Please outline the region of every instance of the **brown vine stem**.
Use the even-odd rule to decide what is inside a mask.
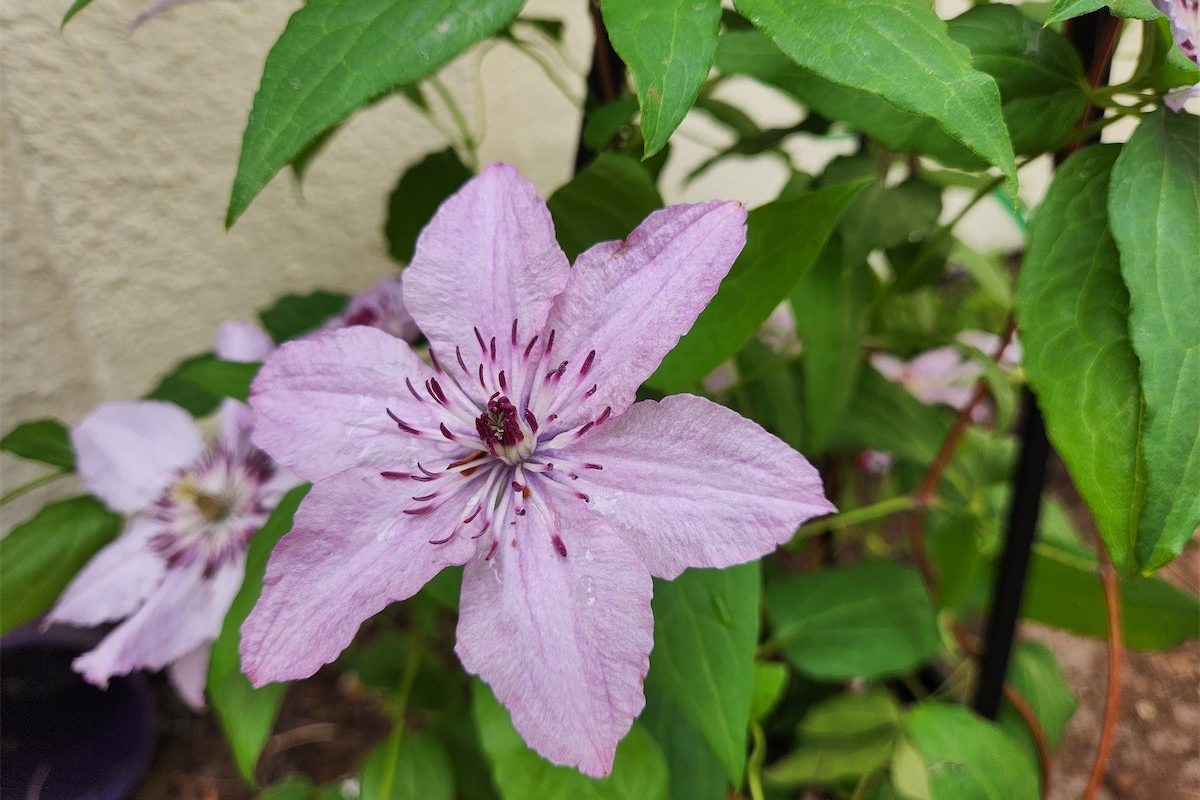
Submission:
[[[1105,775],[1114,737],[1119,710],[1121,691],[1121,673],[1123,657],[1123,645],[1117,577],[1110,556],[1102,541],[1097,541],[1097,549],[1100,560],[1099,576],[1103,586],[1107,612],[1108,634],[1108,677],[1103,724],[1091,773],[1082,800],[1093,800]]]
[[[1002,689],[1005,697],[1024,722],[1031,734],[1037,753],[1040,767],[1043,796],[1048,795],[1051,777],[1051,753],[1048,740],[1033,708],[1020,692],[1009,683],[1004,683]]]
[[[929,469],[924,475],[913,496],[916,507],[909,517],[908,538],[913,558],[931,593],[936,596],[939,590],[936,572],[929,557],[924,536],[924,519],[932,503],[944,473],[971,421],[974,410],[987,394],[986,378],[981,377],[976,383],[974,390],[966,405],[960,410],[942,443]],[[999,361],[1015,331],[1015,321],[1010,316],[996,351],[992,355],[993,361]]]

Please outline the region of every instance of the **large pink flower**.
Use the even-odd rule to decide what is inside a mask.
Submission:
[[[128,515],[125,531],[90,561],[64,592],[46,621],[88,626],[124,619],[96,648],[75,660],[75,668],[91,682],[103,686],[112,677],[138,669],[159,669],[169,665],[171,679],[183,699],[194,708],[202,707],[209,652],[243,578],[246,546],[285,490],[296,480],[276,469],[268,457],[250,443],[250,408],[227,400],[221,411],[222,431],[215,446],[207,447],[191,416],[175,405],[154,401],[104,403],[71,431],[80,474],[85,486],[113,509]]]
[[[1188,59],[1200,66],[1200,0],[1153,0],[1154,6],[1168,18],[1175,43]],[[1192,86],[1182,87],[1167,93],[1164,98],[1165,104],[1175,112],[1181,112],[1188,100],[1200,96],[1200,83]]]
[[[307,677],[346,648],[361,623],[390,603],[411,596],[445,566],[465,564],[456,650],[465,667],[489,683],[528,743],[548,759],[601,776],[610,770],[616,746],[644,705],[642,686],[652,645],[651,575],[672,579],[687,567],[722,567],[759,558],[790,538],[800,522],[833,510],[810,463],[784,443],[728,409],[690,394],[634,404],[635,392],[709,302],[745,242],[745,209],[733,202],[675,206],[653,213],[624,241],[601,243],[581,255],[572,269],[557,244],[549,212],[530,184],[511,167],[495,164],[446,201],[421,236],[405,279],[405,303],[431,344],[431,367],[400,340],[361,326],[282,346],[265,364],[252,389],[258,446],[315,484],[269,562],[262,597],[242,629],[242,665],[254,683]]]

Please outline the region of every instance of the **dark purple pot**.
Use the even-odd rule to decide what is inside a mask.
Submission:
[[[41,632],[32,624],[0,638],[0,754],[4,763],[0,775],[1,800],[119,800],[130,794],[147,767],[154,748],[156,719],[152,695],[142,674],[112,679],[106,691],[89,684],[70,668],[72,660],[95,645],[99,638],[95,633],[56,628]]]

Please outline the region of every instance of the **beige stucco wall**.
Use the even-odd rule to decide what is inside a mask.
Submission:
[[[446,144],[442,134],[402,98],[390,99],[352,119],[312,166],[301,195],[290,175],[279,175],[228,234],[222,224],[242,131],[265,55],[297,3],[286,0],[222,1],[181,8],[129,35],[125,25],[148,0],[98,0],[60,33],[58,24],[68,0],[7,0],[0,6],[2,82],[0,172],[0,427],[6,429],[18,419],[49,415],[73,422],[99,400],[139,395],[182,356],[206,349],[220,320],[248,316],[280,294],[320,286],[354,290],[391,268],[381,234],[386,196],[403,168]],[[577,109],[532,62],[505,44],[463,56],[448,69],[447,83],[475,121],[486,115],[480,160],[510,160],[547,193],[569,177],[578,127]],[[677,135],[665,182],[668,201],[730,196],[754,205],[770,199],[785,178],[783,168],[774,159],[728,161],[687,187],[681,177],[725,140],[723,132],[695,113]],[[526,14],[565,17],[571,60],[559,70],[578,97],[592,42],[584,1],[533,0]],[[785,125],[800,118],[795,106],[774,93],[746,82],[732,82],[721,91],[752,109],[762,124]],[[996,245],[1016,242],[1016,229],[994,210],[978,226]],[[799,163],[815,166],[840,148],[795,140],[791,148]],[[10,488],[39,469],[0,454],[0,484]],[[3,511],[6,524],[35,506],[19,503]]]

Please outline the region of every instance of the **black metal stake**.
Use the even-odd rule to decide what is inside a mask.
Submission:
[[[1003,551],[997,570],[989,616],[987,622],[973,707],[982,716],[993,719],[997,716],[1014,641],[1040,511],[1050,449],[1042,416],[1032,393],[1026,386],[1022,393],[1022,420],[1019,432],[1020,447]],[[1080,54],[1084,67],[1093,77],[1093,84],[1107,78],[1107,65],[1115,29],[1111,27],[1112,18],[1106,8],[1071,21],[1066,35]],[[1068,149],[1055,157],[1056,165],[1061,163],[1072,150]],[[1087,123],[1099,115],[1093,110],[1088,111]]]
[[[574,170],[577,174],[598,155],[585,144],[583,130],[589,115],[598,107],[616,99],[623,93],[626,81],[625,66],[610,42],[597,0],[588,3],[596,38],[590,70],[587,77],[587,94],[582,117]]]

